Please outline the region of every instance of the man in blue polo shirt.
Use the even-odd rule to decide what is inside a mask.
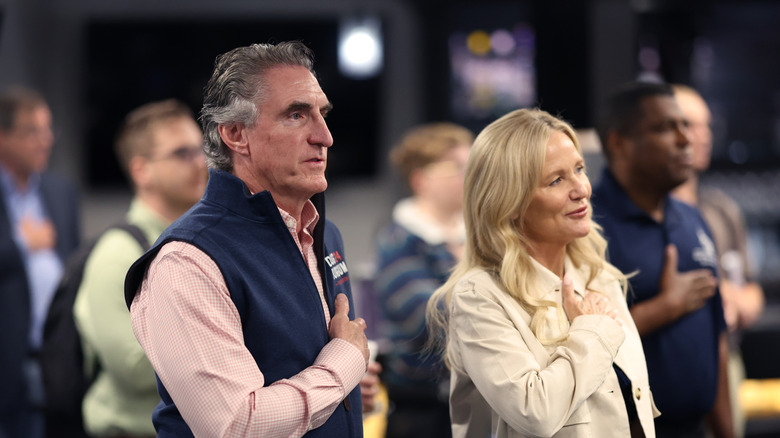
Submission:
[[[688,178],[692,171],[691,147],[686,123],[670,88],[664,84],[632,83],[621,87],[608,98],[599,119],[598,129],[608,166],[593,193],[594,219],[603,226],[611,262],[625,273],[635,272],[628,295],[630,310],[642,337],[654,399],[662,415],[656,419],[657,437],[704,437],[708,427],[716,437],[733,437],[725,364],[727,356],[724,316],[716,279],[717,254],[709,230],[696,209],[669,197],[670,191]]]

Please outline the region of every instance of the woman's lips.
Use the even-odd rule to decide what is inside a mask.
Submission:
[[[577,218],[584,217],[587,215],[588,207],[584,206],[567,214],[567,216]]]

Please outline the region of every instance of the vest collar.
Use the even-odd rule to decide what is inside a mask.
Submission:
[[[220,205],[241,216],[251,220],[266,222],[283,222],[273,197],[269,191],[263,191],[252,195],[245,183],[240,179],[231,173],[215,169],[209,169],[209,180],[203,197],[204,201]],[[311,199],[320,217],[319,222],[323,222],[324,214],[322,194],[316,194]]]

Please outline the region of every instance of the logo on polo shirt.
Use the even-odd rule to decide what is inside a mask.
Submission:
[[[710,266],[716,269],[717,265],[717,258],[716,249],[713,241],[702,228],[699,228],[696,233],[700,244],[700,247],[693,249],[693,259],[703,266]]]
[[[348,271],[346,262],[338,251],[335,251],[326,256],[324,260],[330,269],[334,281],[337,286],[342,284],[349,280]]]

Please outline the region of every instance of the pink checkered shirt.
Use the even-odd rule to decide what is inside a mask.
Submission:
[[[182,242],[170,242],[163,246],[149,268],[131,308],[132,327],[138,340],[183,417],[196,436],[221,437],[278,437],[299,436],[322,425],[351,390],[358,385],[366,370],[364,357],[358,348],[343,339],[333,339],[323,348],[313,364],[298,374],[266,386],[263,374],[243,342],[243,333],[239,315],[219,269],[214,261],[193,245]],[[320,293],[326,320],[330,318],[314,253],[311,233],[320,216],[310,201],[303,210],[301,239],[296,231],[296,220],[284,211],[279,210],[307,264]]]

